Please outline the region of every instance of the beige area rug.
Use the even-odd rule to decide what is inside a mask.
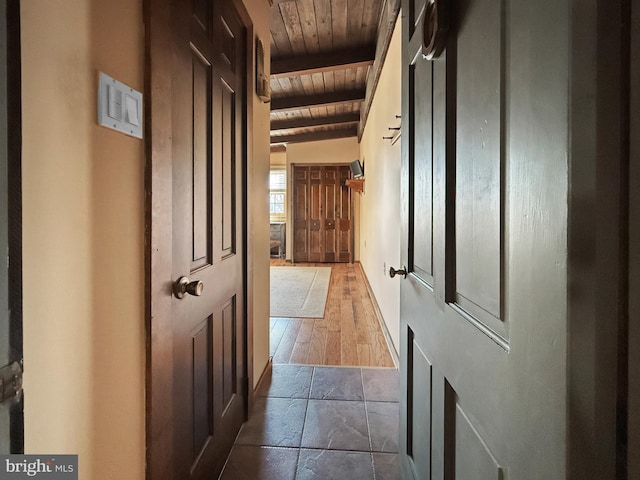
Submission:
[[[331,267],[299,267],[271,266],[270,271],[270,317],[279,317],[322,318],[324,314],[331,273]]]

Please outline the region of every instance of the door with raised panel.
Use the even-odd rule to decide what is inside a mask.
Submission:
[[[403,0],[403,62],[402,259],[407,275],[396,275],[401,283],[401,367],[402,389],[400,455],[404,479],[475,479],[479,480],[565,478],[566,381],[566,307],[567,159],[568,9],[559,10],[552,1],[535,2],[491,0]]]
[[[352,261],[353,228],[351,191],[346,185],[346,179],[350,178],[350,170],[348,165],[295,165],[293,169],[294,185],[293,202],[294,247],[293,262],[310,262],[335,263]]]
[[[217,478],[245,416],[247,396],[244,279],[244,145],[245,80],[246,64],[244,27],[231,1],[212,2],[207,0],[192,1],[174,5],[173,25],[176,40],[172,106],[173,183],[173,246],[172,279],[174,283],[172,304],[174,427],[175,478]]]

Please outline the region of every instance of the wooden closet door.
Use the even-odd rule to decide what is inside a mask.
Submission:
[[[293,171],[294,179],[293,210],[294,238],[293,261],[327,263],[352,261],[352,223],[351,192],[344,182],[350,175],[349,165],[332,165],[328,166],[295,166]]]

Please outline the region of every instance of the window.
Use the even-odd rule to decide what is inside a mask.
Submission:
[[[286,221],[286,171],[284,168],[270,169],[269,194],[269,202],[270,222],[282,222]]]

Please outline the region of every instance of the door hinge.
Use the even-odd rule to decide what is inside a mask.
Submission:
[[[23,370],[20,362],[16,361],[4,367],[0,368],[0,404],[1,404],[9,400],[20,396],[22,392],[22,384]]]

